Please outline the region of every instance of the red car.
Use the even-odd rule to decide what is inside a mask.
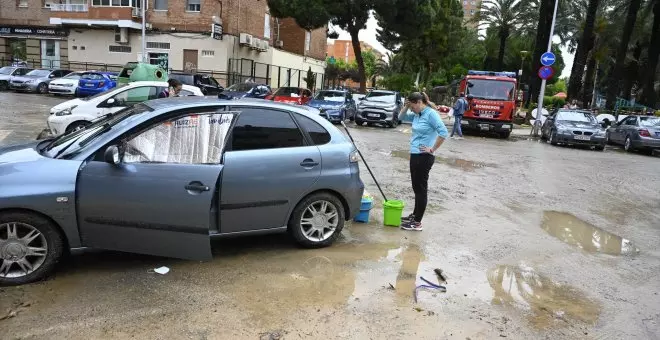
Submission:
[[[281,102],[293,104],[304,105],[308,103],[312,98],[312,92],[308,89],[296,87],[283,87],[278,89],[271,95],[264,99],[272,100],[277,102]]]

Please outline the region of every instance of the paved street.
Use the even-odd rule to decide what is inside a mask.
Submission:
[[[339,243],[327,249],[301,251],[285,236],[213,241],[214,260],[198,262],[107,252],[92,252],[67,259],[48,281],[24,286],[0,288],[0,337],[10,339],[92,339],[96,338],[183,339],[494,339],[502,337],[509,339],[657,339],[660,332],[660,193],[660,158],[642,154],[628,154],[615,147],[602,152],[554,146],[526,138],[524,134],[508,140],[478,137],[447,141],[440,149],[430,176],[430,205],[422,232],[409,232],[382,226],[382,200],[365,167],[361,173],[368,190],[377,200],[369,225],[354,223],[346,228]],[[394,130],[352,126],[351,132],[388,196],[413,204],[407,161],[409,126],[404,125]],[[55,97],[0,92],[0,145],[31,140],[44,128],[49,108],[63,100]],[[420,276],[435,282],[434,268],[441,268],[448,276],[447,293],[420,289],[417,304],[413,300],[414,284],[423,284]],[[172,269],[166,276],[152,273],[160,265]]]

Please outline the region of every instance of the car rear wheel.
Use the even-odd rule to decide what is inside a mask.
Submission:
[[[625,141],[624,148],[625,151],[632,152],[633,150],[632,144],[631,140],[629,136],[627,136]]]
[[[45,83],[40,83],[37,88],[37,92],[41,94],[45,94],[48,93],[48,85]]]
[[[32,282],[42,279],[52,272],[63,253],[64,245],[62,236],[51,222],[40,216],[28,213],[12,212],[0,215],[0,285],[18,285]]]
[[[319,248],[329,246],[336,240],[344,226],[345,220],[344,207],[340,200],[335,196],[329,193],[317,193],[308,196],[299,203],[294,210],[290,219],[288,227],[290,233],[298,244],[306,248]]]
[[[605,145],[598,145],[600,146],[596,146],[595,149],[597,151],[604,151],[605,149]]]
[[[365,122],[360,119],[357,119],[356,117],[355,121],[356,125],[361,126],[363,126],[364,123]]]

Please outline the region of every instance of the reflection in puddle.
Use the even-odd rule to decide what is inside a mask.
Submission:
[[[572,215],[567,213],[552,211],[545,211],[541,224],[541,228],[553,236],[570,245],[576,246],[586,251],[617,255],[635,254],[639,252],[632,242],[619,236],[610,233],[583,221]]]
[[[488,167],[496,167],[496,165],[482,162],[476,162],[462,159],[458,158],[435,156],[436,160],[449,166],[460,169],[466,171],[473,171],[476,169]],[[410,153],[407,151],[395,150],[390,153],[391,156],[406,159],[410,159]]]
[[[528,309],[531,313],[529,319],[533,326],[537,328],[545,328],[551,325],[554,319],[570,319],[594,325],[600,314],[600,305],[588,299],[580,292],[573,287],[562,285],[536,273],[531,267],[500,265],[488,272],[488,281],[494,292],[493,304],[517,307]]]
[[[410,244],[401,252],[402,263],[398,273],[395,286],[397,301],[400,304],[411,304],[413,297],[413,293],[416,286],[416,280],[420,262],[423,260],[423,253],[417,244]]]

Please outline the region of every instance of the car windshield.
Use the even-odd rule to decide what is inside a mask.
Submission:
[[[62,78],[63,79],[70,79],[77,80],[81,78],[81,73],[71,73]]]
[[[302,92],[303,94],[303,89],[295,87],[282,87],[277,90],[274,95],[277,96],[299,97]]]
[[[50,70],[34,70],[27,73],[26,76],[43,77],[47,77],[51,72]]]
[[[4,67],[0,68],[0,74],[5,75],[10,75],[13,71],[16,68],[10,67]]]
[[[332,101],[337,102],[344,102],[345,98],[345,93],[340,91],[320,91],[315,97],[316,100]]]
[[[214,86],[219,86],[219,84],[217,80],[213,77],[209,76],[208,79],[210,84]]]
[[[105,80],[104,76],[102,74],[94,73],[86,73],[81,76],[81,79],[92,80]]]
[[[595,123],[596,121],[595,117],[590,113],[586,112],[572,111],[559,111],[557,115],[556,121],[565,121],[580,122]]]
[[[365,96],[365,100],[367,100],[377,102],[391,103],[395,103],[396,99],[396,94],[389,92],[372,92],[374,91],[370,92]]]
[[[640,125],[643,126],[648,127],[652,127],[659,128],[660,126],[660,117],[640,117]]]
[[[54,158],[69,158],[81,151],[83,147],[105,133],[111,130],[115,125],[129,117],[137,115],[149,111],[153,111],[150,107],[141,103],[129,107],[112,114],[106,115],[92,122],[92,124],[82,129],[71,132],[60,136],[53,140],[43,151],[43,156]]]
[[[227,91],[240,92],[248,92],[256,85],[249,83],[238,83],[231,86],[226,89]]]
[[[513,100],[515,84],[512,82],[495,80],[473,79],[468,81],[469,85],[468,86],[467,94],[475,98],[491,100]]]

